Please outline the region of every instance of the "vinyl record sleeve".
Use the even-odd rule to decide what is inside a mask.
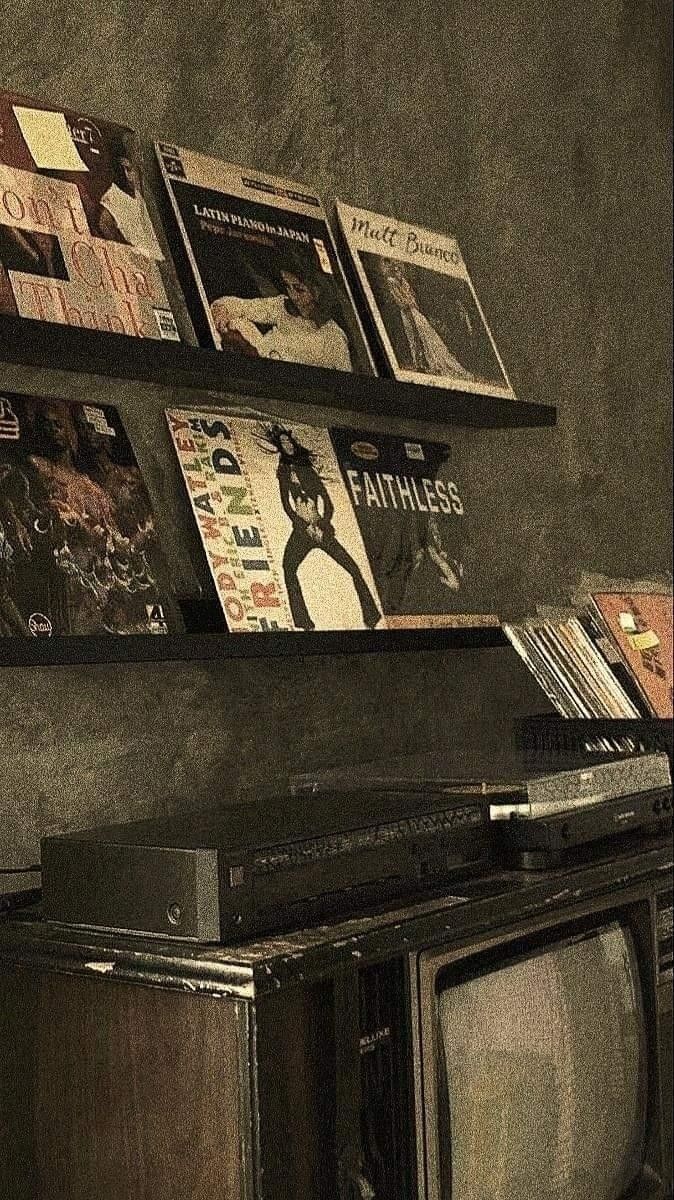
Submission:
[[[335,630],[499,624],[497,616],[468,613],[465,596],[471,582],[464,577],[463,554],[466,544],[466,516],[457,483],[447,474],[448,446],[337,427],[327,428],[234,416],[221,411],[167,410],[169,427],[228,628],[236,632],[275,629]]]
[[[235,633],[274,630],[338,630],[374,628],[381,623],[381,606],[359,529],[327,429],[299,424],[235,417],[213,410],[201,411],[179,409],[166,411],[169,427],[228,629]]]
[[[642,718],[652,716],[651,708],[646,700],[631,671],[627,666],[610,633],[589,596],[578,614],[578,619],[583,629],[606,663],[609,670]]]
[[[400,381],[429,384],[467,392],[515,400],[515,396],[455,238],[337,201],[336,213],[351,267],[374,335],[388,370]]]
[[[485,580],[473,578],[474,556],[466,553],[470,547],[470,518],[450,447],[443,443],[333,426],[330,432],[345,486],[349,494],[380,597],[388,628],[499,625],[498,616],[470,611],[479,607]]]
[[[142,178],[140,145],[135,133],[127,127],[0,90],[0,313],[144,338],[180,340],[162,276],[162,254],[145,201]]]
[[[163,634],[181,628],[177,608],[168,586],[164,560],[146,487],[117,410],[111,405],[72,403],[53,398],[0,393],[0,636],[90,634]]]
[[[196,332],[202,344],[251,356],[372,374],[373,365],[357,313],[344,278],[322,203],[305,185],[226,162],[162,142],[154,145],[169,204],[167,215],[175,259]]]
[[[673,605],[672,595],[664,593],[593,592],[592,598],[593,605],[654,716],[671,719],[673,713],[672,617]]]
[[[568,621],[538,617],[515,623],[506,623],[503,627],[507,636],[553,704],[563,716],[582,719],[636,717],[638,711],[611,672],[599,651],[577,619],[573,616]]]

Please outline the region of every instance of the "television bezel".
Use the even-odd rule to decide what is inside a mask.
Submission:
[[[432,947],[410,955],[410,975],[415,1117],[418,1172],[418,1200],[452,1200],[443,1191],[441,1154],[438,1133],[439,1114],[448,1101],[442,1094],[444,1072],[438,1020],[437,983],[444,973],[475,960],[476,964],[493,954],[495,969],[525,955],[545,951],[540,939],[545,937],[549,945],[571,940],[617,921],[631,931],[641,988],[647,1067],[647,1107],[644,1154],[641,1172],[620,1200],[660,1200],[667,1195],[662,1175],[661,1118],[660,1102],[661,1088],[657,1032],[657,961],[653,903],[644,893],[619,899],[607,897],[501,928],[496,932],[465,938],[451,946]]]

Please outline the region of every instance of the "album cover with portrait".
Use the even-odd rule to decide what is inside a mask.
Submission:
[[[367,318],[367,325],[385,368],[399,381],[429,384],[465,392],[515,400],[514,393],[455,238],[336,201],[337,218],[354,282]]]
[[[140,144],[132,129],[41,101],[0,90],[0,313],[141,338],[180,340],[163,279],[163,256],[147,207],[142,172]]]
[[[327,429],[289,422],[233,416],[211,409],[204,411],[175,409],[166,411],[169,427],[225,620],[231,632],[374,629],[382,626],[382,609],[359,527]]]
[[[346,371],[372,373],[373,365],[360,322],[345,280],[320,198],[307,186],[245,168],[162,142],[154,145],[167,198],[166,217],[175,263],[200,344],[261,359],[289,361]]]
[[[34,636],[108,634],[164,634],[181,629],[180,615],[167,581],[167,572],[148,493],[118,412],[114,406],[0,392],[0,636]]]

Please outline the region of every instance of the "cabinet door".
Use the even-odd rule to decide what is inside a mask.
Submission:
[[[234,1002],[112,981],[19,969],[0,976],[0,1200],[177,1200],[197,1200],[210,1195],[222,1200],[247,1199],[249,1128],[248,1084],[245,1070],[247,1017],[245,1006]]]
[[[256,1056],[259,1115],[259,1164],[258,1189],[260,1200],[338,1200],[337,1172],[336,1059],[333,984],[329,981],[265,996],[256,1007]]]

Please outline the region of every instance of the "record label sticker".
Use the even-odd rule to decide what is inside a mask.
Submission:
[[[163,162],[169,174],[178,178],[185,178],[185,171],[180,156],[179,148],[161,143],[159,145],[162,156]]]
[[[164,340],[180,341],[180,337],[173,314],[169,310],[163,309],[154,309],[153,311],[160,337]]]
[[[656,648],[660,645],[660,639],[654,631],[651,630],[628,635],[629,641],[632,648],[640,652]]]
[[[351,450],[354,455],[362,459],[373,461],[379,459],[379,450],[372,443],[364,441],[356,441],[351,444]]]
[[[53,629],[52,623],[47,616],[39,612],[35,612],[30,615],[28,622],[28,628],[31,635],[35,637],[52,637]]]
[[[16,105],[13,110],[22,135],[37,169],[82,172],[89,170],[79,153],[62,112],[50,112]]]
[[[151,633],[156,634],[168,634],[168,627],[162,605],[157,603],[145,605],[148,624]]]
[[[91,424],[97,433],[108,436],[115,437],[115,431],[108,423],[105,412],[100,408],[84,405],[83,410],[84,415],[88,423]]]

